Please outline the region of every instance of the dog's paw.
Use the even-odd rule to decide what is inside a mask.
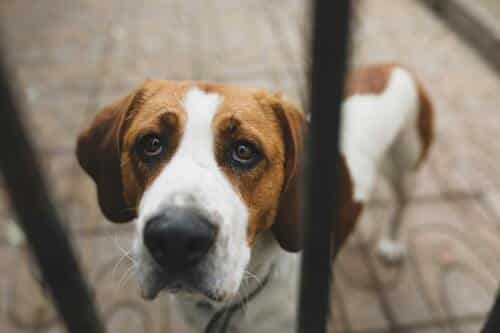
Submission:
[[[406,251],[405,247],[401,243],[387,239],[383,239],[378,242],[376,251],[378,256],[385,264],[390,265],[397,265],[401,264],[404,259],[406,255]]]

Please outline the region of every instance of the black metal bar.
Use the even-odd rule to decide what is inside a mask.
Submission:
[[[330,307],[331,258],[332,238],[331,230],[336,231],[331,220],[336,220],[338,196],[338,171],[340,110],[343,93],[344,80],[347,64],[350,4],[349,0],[316,0],[313,10],[312,63],[310,86],[310,95],[311,125],[306,172],[307,187],[306,210],[305,215],[306,221],[304,251],[303,253],[298,331],[302,333],[322,333],[326,331]]]
[[[81,271],[72,248],[55,209],[39,168],[39,164],[35,156],[35,152],[27,137],[18,112],[19,109],[14,98],[14,91],[9,83],[9,78],[3,54],[0,49],[0,169],[3,174],[11,203],[16,212],[21,226],[31,247],[34,256],[37,261],[44,280],[47,284],[56,307],[68,331],[74,333],[103,333],[104,329],[98,317],[89,289],[82,276]]]
[[[497,296],[496,302],[492,308],[484,327],[481,332],[482,333],[496,333],[500,332],[500,292]]]

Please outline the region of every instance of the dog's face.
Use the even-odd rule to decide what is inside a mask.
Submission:
[[[78,141],[77,154],[81,165],[96,182],[100,206],[105,215],[114,222],[125,222],[136,218],[137,228],[135,244],[138,277],[144,297],[153,298],[162,290],[191,292],[219,301],[228,300],[237,293],[251,256],[251,250],[257,236],[269,228],[284,249],[294,251],[300,248],[299,208],[297,175],[302,146],[304,120],[300,111],[277,95],[271,95],[262,90],[193,82],[147,81],[134,92],[104,109],[96,118],[90,128],[83,132]]]

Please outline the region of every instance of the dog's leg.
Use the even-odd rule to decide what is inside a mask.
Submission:
[[[399,239],[399,231],[404,219],[404,213],[407,206],[413,185],[415,177],[414,173],[409,173],[397,182],[391,182],[394,194],[395,210],[380,239],[377,246],[377,253],[384,263],[391,265],[399,264],[404,258],[406,254],[406,248]]]
[[[412,128],[406,128],[398,137],[387,153],[383,162],[381,171],[388,181],[392,189],[395,203],[395,210],[377,245],[377,253],[384,263],[391,265],[400,264],[405,257],[406,251],[405,247],[399,239],[399,231],[404,218],[404,212],[416,185],[416,175],[415,164],[418,158],[420,150],[420,145],[418,141],[416,130]]]

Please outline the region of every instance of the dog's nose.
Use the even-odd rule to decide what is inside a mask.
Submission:
[[[145,244],[155,261],[161,266],[166,268],[171,272],[181,272],[193,266],[201,260],[207,253],[214,243],[217,229],[208,220],[192,209],[172,207],[165,210],[164,214],[155,217],[147,221],[143,235]]]

